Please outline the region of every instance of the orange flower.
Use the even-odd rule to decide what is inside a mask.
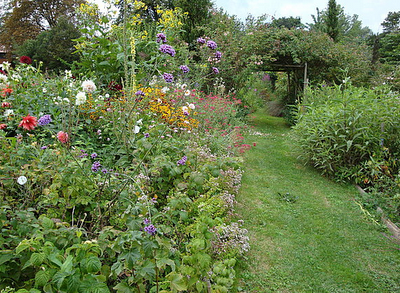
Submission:
[[[5,124],[0,124],[0,130],[3,130],[7,128],[7,125]]]
[[[21,122],[20,121],[19,127],[22,127],[27,130],[32,130],[36,127],[38,123],[37,122],[37,118],[29,115],[29,113],[26,117],[25,116]]]
[[[13,91],[11,87],[5,87],[7,88],[3,88],[2,91],[2,96],[5,97],[11,94]]]
[[[58,140],[62,143],[67,143],[69,139],[68,133],[61,131],[60,130],[57,134],[57,136]]]

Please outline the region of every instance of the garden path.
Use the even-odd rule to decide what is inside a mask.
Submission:
[[[386,230],[379,224],[374,223],[373,219],[358,206],[356,188],[351,185],[340,184],[323,177],[315,170],[306,166],[297,159],[298,152],[291,137],[291,132],[282,119],[271,117],[261,111],[252,116],[254,132],[247,138],[258,145],[246,153],[242,188],[237,198],[238,202],[237,212],[245,222],[244,226],[249,230],[251,250],[240,266],[240,280],[237,287],[239,292],[400,292],[400,247],[385,237]]]

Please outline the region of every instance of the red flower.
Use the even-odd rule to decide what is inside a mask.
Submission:
[[[10,108],[11,107],[11,103],[7,102],[2,102],[1,107],[4,108]]]
[[[7,128],[7,125],[5,124],[0,124],[0,130],[3,130]]]
[[[38,123],[37,122],[37,118],[29,115],[25,116],[21,122],[20,121],[19,127],[22,127],[27,130],[32,130],[36,127]]]
[[[57,136],[58,140],[62,143],[67,143],[69,139],[68,133],[61,131],[60,130],[57,134]]]
[[[20,58],[20,62],[23,63],[28,64],[32,64],[32,59],[30,57],[26,56],[21,56]]]
[[[12,88],[7,86],[7,87],[2,89],[2,96],[5,97],[9,95],[13,92]]]

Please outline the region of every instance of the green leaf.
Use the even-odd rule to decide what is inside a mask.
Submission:
[[[40,270],[36,273],[35,278],[35,286],[38,287],[42,287],[46,285],[49,281],[51,276],[48,270]]]
[[[30,258],[30,260],[31,264],[35,266],[39,266],[43,263],[46,258],[46,255],[43,253],[33,253]]]
[[[131,293],[135,292],[129,285],[124,282],[117,284],[113,289],[117,290],[118,293]]]
[[[60,271],[64,271],[69,272],[72,270],[73,265],[72,260],[73,262],[73,257],[72,255],[68,255],[65,261],[62,265],[60,269],[62,270]]]
[[[54,226],[54,222],[50,219],[44,216],[41,217],[42,222],[42,226],[47,229],[52,229]]]
[[[0,255],[0,265],[1,265],[13,258],[15,256],[12,254],[2,254],[4,255]]]
[[[16,253],[18,254],[27,249],[30,248],[31,245],[29,240],[25,239],[23,240],[19,243],[19,244],[16,249]]]
[[[138,274],[144,277],[149,277],[147,276],[154,277],[155,275],[155,264],[149,260],[148,259],[140,269],[138,269]]]
[[[172,290],[182,291],[187,290],[187,286],[185,280],[181,275],[174,272],[168,274],[166,278],[170,281],[170,286]]]
[[[96,273],[100,271],[101,267],[101,262],[98,257],[94,256],[89,256],[91,257],[86,258],[81,261],[81,267],[84,272],[91,273]]]

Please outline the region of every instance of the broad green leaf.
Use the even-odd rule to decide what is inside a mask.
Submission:
[[[16,249],[16,253],[18,254],[27,249],[30,248],[31,245],[29,240],[25,239],[23,240],[19,243],[19,244]]]
[[[35,286],[38,287],[42,287],[46,285],[49,281],[51,277],[49,271],[45,270],[40,270],[36,273],[35,278]]]
[[[182,291],[187,290],[187,286],[185,280],[181,275],[174,272],[168,274],[166,278],[170,281],[170,286],[172,290]]]
[[[81,261],[81,267],[84,272],[91,273],[97,273],[101,268],[101,263],[98,257],[94,256],[89,256],[91,257],[86,258]]]
[[[37,266],[41,265],[44,261],[46,259],[46,255],[43,253],[33,253],[30,258],[30,261],[32,265]]]
[[[47,229],[52,229],[54,226],[54,222],[50,219],[46,217],[42,216],[41,218],[42,222],[42,226]]]
[[[123,282],[121,283],[120,283],[113,287],[113,289],[117,290],[118,293],[132,293],[136,291],[129,286],[129,285],[124,282]]]
[[[15,256],[12,254],[2,254],[4,255],[0,255],[0,265],[1,265],[13,258]]]
[[[60,269],[62,270],[60,271],[64,271],[69,272],[72,270],[73,264],[73,257],[72,255],[68,255],[65,261],[62,265]]]
[[[154,275],[155,277],[155,264],[149,260],[148,259],[140,269],[138,269],[138,274],[144,277],[149,276],[153,277]]]

